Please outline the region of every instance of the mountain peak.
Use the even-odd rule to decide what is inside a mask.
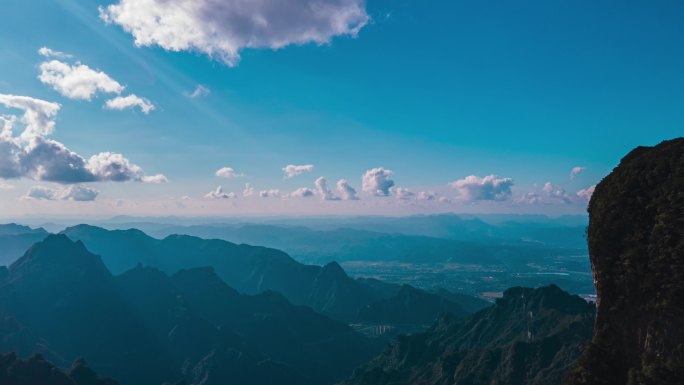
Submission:
[[[48,281],[63,281],[88,279],[92,280],[105,279],[111,279],[111,275],[99,257],[89,252],[81,241],[73,241],[63,234],[51,234],[42,241],[35,244],[20,258],[9,267],[8,275],[10,280],[23,279],[27,277],[31,279],[47,281],[43,284],[48,284]]]

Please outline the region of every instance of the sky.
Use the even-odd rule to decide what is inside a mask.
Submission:
[[[168,216],[305,215],[399,215],[448,212],[583,214],[594,187],[632,148],[684,135],[684,3],[676,1],[624,2],[571,0],[508,1],[270,0],[4,0],[0,43],[0,217],[150,215]]]

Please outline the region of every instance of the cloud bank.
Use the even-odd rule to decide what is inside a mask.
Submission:
[[[116,24],[132,35],[137,46],[159,46],[169,51],[194,51],[203,53],[230,66],[236,66],[240,59],[240,50],[247,48],[277,49],[290,45],[299,45],[308,43],[325,44],[330,42],[333,37],[343,35],[355,36],[369,21],[364,0],[281,0],[277,1],[211,0],[120,0],[113,4],[99,8],[101,19],[109,24]]]
[[[95,200],[99,194],[99,191],[91,188],[79,185],[73,185],[59,189],[55,189],[42,186],[32,186],[29,190],[23,197],[24,199],[43,200],[63,200],[83,202]]]
[[[15,115],[3,116],[0,122],[0,178],[7,179],[25,178],[67,184],[102,181],[111,181],[116,182],[135,181],[155,183],[165,182],[166,178],[162,174],[147,176],[141,167],[132,163],[121,154],[102,152],[92,156],[87,160],[61,143],[47,137],[54,132],[54,118],[60,108],[59,104],[49,102],[25,96],[0,94],[0,106],[22,110],[23,114],[19,120],[24,124],[24,131],[18,136],[14,136],[13,127],[18,119]]]

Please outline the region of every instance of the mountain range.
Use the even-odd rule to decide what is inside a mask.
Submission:
[[[464,319],[448,315],[441,317],[428,331],[408,336],[402,336],[382,354],[357,370],[343,385],[425,384],[436,385],[461,384],[518,384],[537,385],[560,384],[564,376],[574,365],[585,344],[591,337],[594,319],[594,306],[579,297],[570,295],[553,285],[536,289],[520,288],[511,288],[492,306]]]

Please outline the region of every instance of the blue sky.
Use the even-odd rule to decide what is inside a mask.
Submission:
[[[164,174],[167,183],[140,183],[134,177],[120,183],[98,176],[74,184],[49,181],[35,173],[0,180],[0,209],[9,216],[34,215],[131,215],[336,214],[396,214],[430,212],[496,212],[583,213],[587,202],[575,193],[598,182],[629,150],[639,145],[650,145],[684,134],[684,3],[673,1],[639,2],[575,1],[433,1],[287,0],[288,10],[238,9],[266,18],[256,48],[239,46],[243,30],[232,28],[222,36],[240,49],[227,59],[197,47],[171,52],[158,41],[142,47],[134,44],[135,34],[124,30],[134,22],[112,12],[106,24],[97,7],[124,4],[135,6],[139,0],[5,0],[0,28],[0,94],[25,96],[61,104],[51,137],[85,159],[104,151],[122,154],[149,175]],[[136,94],[156,107],[147,114],[136,108],[115,111],[102,106],[116,94],[94,93],[90,100],[71,99],[38,79],[41,64],[51,60],[88,65],[126,87],[121,96]],[[295,9],[317,3],[328,5],[330,13],[345,13],[349,4],[361,7],[348,29],[331,33]],[[392,171],[393,188],[380,188],[380,195],[363,189],[362,174],[378,166]],[[344,177],[357,191],[358,200],[325,201],[313,182],[324,176],[334,197],[343,198],[334,185]],[[309,24],[328,42],[304,44],[298,26]],[[314,164],[314,170],[291,178],[284,177],[283,166]],[[207,18],[228,24],[238,21],[229,5]],[[76,200],[66,189],[80,186],[98,192]],[[227,179],[213,175],[221,167],[232,167],[240,176]],[[38,55],[40,47],[71,54],[70,58]],[[310,188],[314,194],[306,199],[289,195],[298,188]],[[497,186],[482,180],[464,181],[470,174],[481,178],[496,174]],[[258,191],[280,189],[279,198],[258,198]],[[204,196],[221,184],[223,190],[224,200]],[[27,193],[37,185],[54,191],[46,196]],[[23,111],[0,106],[0,113],[21,116]],[[209,91],[205,96],[189,97],[200,84]],[[272,49],[285,34],[295,43]],[[245,182],[255,189],[254,197],[242,196]],[[418,199],[420,192],[434,192],[433,199]],[[190,34],[177,25],[178,40]],[[586,168],[571,180],[572,167]],[[398,187],[407,189],[409,196],[396,191]],[[457,187],[448,183],[463,180]],[[16,123],[15,134],[23,129]]]

